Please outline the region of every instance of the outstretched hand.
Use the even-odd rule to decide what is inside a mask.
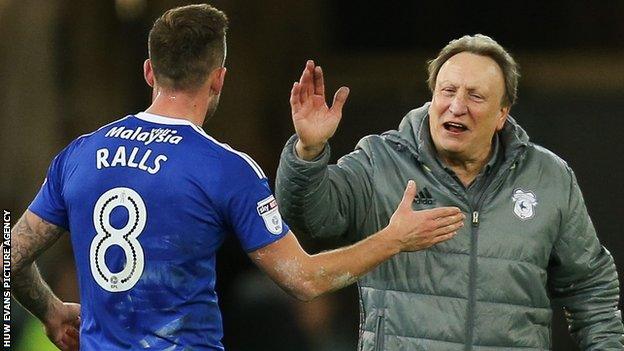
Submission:
[[[79,338],[80,322],[80,305],[73,303],[62,303],[62,305],[56,306],[54,307],[44,324],[45,331],[49,339],[62,351],[78,351],[80,348]]]
[[[293,123],[299,139],[296,146],[297,155],[306,160],[311,160],[320,154],[329,138],[334,135],[342,115],[342,109],[349,93],[349,89],[344,86],[338,89],[334,96],[332,107],[328,106],[326,102],[323,72],[321,66],[315,66],[314,61],[308,60],[299,81],[294,83],[291,92],[290,101]]]
[[[393,214],[387,227],[401,244],[401,251],[415,251],[424,249],[441,242],[451,239],[463,225],[464,215],[458,207],[442,207],[417,211],[412,210],[412,204],[417,192],[416,184],[410,179],[404,193],[402,200]]]

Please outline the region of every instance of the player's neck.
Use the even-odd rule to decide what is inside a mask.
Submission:
[[[185,119],[198,126],[202,126],[206,117],[210,99],[206,98],[202,92],[191,93],[176,91],[165,91],[157,88],[154,89],[153,100],[146,112],[168,117],[173,118]]]

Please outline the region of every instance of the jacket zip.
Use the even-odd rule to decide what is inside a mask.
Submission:
[[[478,238],[478,232],[480,221],[479,217],[482,206],[488,192],[495,184],[497,186],[506,179],[508,171],[514,168],[516,160],[512,161],[512,167],[505,167],[503,172],[500,176],[496,177],[486,186],[484,190],[479,196],[475,205],[472,209],[471,234],[470,260],[469,267],[469,288],[468,305],[466,323],[466,351],[472,351],[473,345],[476,301],[477,258]]]
[[[476,291],[477,257],[477,252],[479,217],[479,209],[473,209],[472,215],[471,232],[470,261],[469,266],[469,294],[467,315],[466,324],[467,331],[466,344],[466,350],[468,351],[472,350],[472,346],[474,329],[474,311],[476,303]]]
[[[375,351],[383,351],[384,349],[384,336],[383,329],[385,314],[385,310],[383,309],[379,309],[378,311],[376,327],[375,340]]]

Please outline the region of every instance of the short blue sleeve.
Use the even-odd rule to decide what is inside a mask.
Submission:
[[[228,223],[241,244],[242,248],[247,252],[252,252],[278,240],[288,233],[289,229],[282,219],[278,209],[277,203],[271,191],[266,178],[249,182],[245,187],[238,188],[238,190],[230,193],[230,197],[226,209],[229,218]]]
[[[28,208],[32,212],[48,222],[69,230],[69,223],[65,203],[62,192],[62,187],[63,165],[67,148],[55,157],[48,169],[46,177],[42,186],[35,198]]]

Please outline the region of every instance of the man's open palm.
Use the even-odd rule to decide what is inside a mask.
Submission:
[[[291,91],[290,101],[293,123],[299,139],[297,146],[298,155],[305,159],[312,158],[321,152],[327,140],[334,135],[342,115],[342,109],[349,93],[348,87],[341,87],[335,94],[331,108],[326,104],[323,73],[320,66],[316,66],[312,60],[308,60],[299,81],[295,82]]]

